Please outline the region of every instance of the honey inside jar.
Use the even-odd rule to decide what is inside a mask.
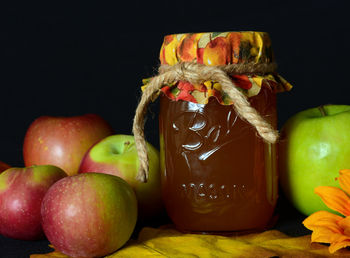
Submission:
[[[273,213],[277,198],[277,180],[275,146],[264,142],[257,134],[255,129],[248,123],[240,119],[231,105],[220,105],[216,98],[212,97],[206,105],[198,104],[186,101],[172,101],[165,96],[161,96],[159,121],[160,127],[162,167],[162,195],[168,214],[178,229],[191,232],[198,231],[203,232],[242,231],[264,229],[269,223]],[[269,88],[264,87],[258,95],[251,98],[250,103],[258,112],[276,126],[276,95]]]

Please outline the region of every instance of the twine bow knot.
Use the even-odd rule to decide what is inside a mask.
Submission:
[[[148,169],[149,165],[145,138],[144,135],[144,120],[149,102],[159,95],[160,90],[163,86],[175,83],[179,81],[187,81],[192,84],[200,84],[208,80],[212,80],[216,82],[220,83],[222,90],[229,96],[233,103],[233,108],[242,120],[245,120],[255,127],[259,135],[268,143],[275,143],[278,138],[278,133],[250,104],[247,98],[233,83],[229,75],[238,74],[249,74],[262,75],[272,73],[276,70],[276,63],[250,63],[232,64],[221,66],[211,66],[190,62],[181,62],[172,66],[166,65],[161,65],[159,69],[159,74],[151,79],[143,93],[135,114],[133,125],[133,132],[140,163],[137,179],[142,182],[147,182],[148,178]]]

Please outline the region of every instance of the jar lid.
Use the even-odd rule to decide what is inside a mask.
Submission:
[[[268,64],[274,61],[270,38],[268,33],[264,32],[244,31],[246,32],[219,32],[197,33],[173,34],[165,36],[160,52],[160,60],[162,65],[174,65],[181,62],[193,62],[211,66],[219,66],[233,64],[251,63],[256,64],[261,63]],[[183,100],[201,104],[207,104],[210,97],[214,96],[222,105],[230,105],[234,102],[222,89],[220,83],[210,80],[198,85],[193,85],[189,83],[180,81],[170,85],[163,85],[161,90],[165,95],[174,100]],[[276,92],[289,91],[293,86],[277,73],[274,72],[262,75],[254,74],[244,74],[230,75],[233,85],[237,87],[245,96],[250,97],[257,96],[264,85]],[[149,79],[144,79],[142,91],[148,86]]]
[[[173,34],[165,36],[160,52],[160,58],[161,64],[173,65],[179,62],[195,62],[211,66],[218,65],[232,64],[249,62],[256,63],[269,63],[273,61],[273,54],[271,46],[271,41],[268,33],[264,32],[245,31],[243,32],[217,32],[197,33]]]

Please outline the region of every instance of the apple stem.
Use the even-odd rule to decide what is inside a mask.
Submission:
[[[320,105],[322,106],[318,106],[318,108],[322,116],[327,116],[326,111],[324,108],[324,105]]]
[[[124,143],[124,148],[123,152],[127,151],[127,150],[134,144],[129,142],[131,141],[127,141],[125,142]]]

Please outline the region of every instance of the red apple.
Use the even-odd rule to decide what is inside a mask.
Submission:
[[[7,164],[1,161],[0,162],[0,173],[11,167],[12,166],[10,166]]]
[[[79,169],[79,173],[92,172],[105,173],[121,177],[131,185],[136,194],[139,206],[139,218],[145,220],[151,219],[162,213],[163,207],[161,197],[161,188],[159,162],[159,152],[151,144],[147,143],[149,162],[149,179],[147,183],[142,183],[135,179],[138,172],[139,164],[138,156],[133,136],[129,135],[112,135],[103,139],[91,147],[84,157]]]
[[[41,225],[41,203],[45,194],[51,185],[63,177],[67,176],[64,171],[57,167],[49,165],[43,166],[35,166],[24,168],[10,168],[0,174],[0,234],[1,234],[7,237],[25,240],[33,240],[41,238],[44,236]]]
[[[60,117],[44,116],[40,117],[33,122],[28,129],[25,136],[23,148],[23,157],[26,166],[51,164],[60,167],[69,175],[75,175],[78,171],[79,165],[85,153],[93,144],[109,135],[113,133],[111,126],[102,118],[95,114],[85,114],[87,115],[68,117]]]
[[[137,201],[133,190],[124,180],[118,177],[110,175],[98,173],[86,173],[64,178],[52,186],[43,199],[41,212],[42,216],[42,223],[45,234],[50,242],[56,249],[65,254],[74,257],[99,257],[104,256],[115,251],[127,242],[133,231],[136,223],[137,213]]]

